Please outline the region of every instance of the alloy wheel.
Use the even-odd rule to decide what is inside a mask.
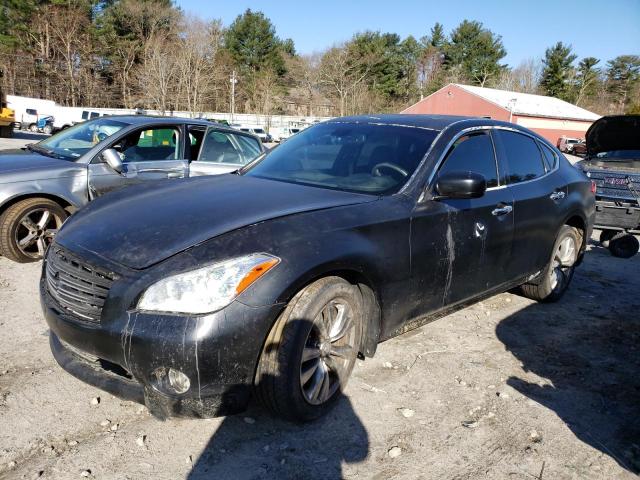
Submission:
[[[43,257],[47,247],[53,240],[54,237],[63,223],[63,219],[46,208],[38,208],[30,211],[21,218],[15,233],[15,239],[18,249],[25,255],[31,258],[38,259]]]
[[[551,286],[554,291],[557,287],[565,282],[571,274],[577,257],[577,252],[578,250],[574,238],[571,236],[567,235],[559,242],[552,261],[552,267],[550,271],[551,281]]]
[[[313,405],[323,404],[335,394],[346,379],[348,367],[356,348],[354,344],[355,336],[355,324],[353,320],[353,310],[349,303],[339,300],[334,300],[325,305],[314,321],[305,343],[300,366],[300,384],[305,400]]]

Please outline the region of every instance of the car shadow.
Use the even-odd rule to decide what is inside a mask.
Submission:
[[[496,328],[496,334],[510,352],[522,362],[523,378],[513,376],[506,382],[525,396],[554,411],[580,440],[614,459],[619,465],[631,472],[640,473],[640,325],[638,285],[627,285],[611,282],[603,284],[594,272],[579,270],[569,290],[558,304],[533,304],[501,321]],[[531,373],[544,379],[533,379]]]
[[[366,430],[347,397],[338,392],[336,402],[326,415],[312,422],[300,424],[280,419],[253,400],[246,412],[225,417],[194,464],[187,478],[191,480],[217,478],[249,479],[264,478],[336,479],[343,478],[342,463],[356,463],[365,460],[369,453],[369,438]],[[260,382],[269,382],[273,380],[272,374],[260,376]],[[310,324],[309,320],[296,320],[292,323]],[[279,375],[283,375],[286,367],[281,365]],[[275,342],[270,348],[278,348]],[[225,404],[224,397],[221,403]]]

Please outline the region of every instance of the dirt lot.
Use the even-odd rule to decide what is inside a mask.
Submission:
[[[79,381],[59,369],[49,352],[47,328],[39,309],[37,286],[40,264],[19,265],[0,259],[0,478],[76,479],[85,477],[105,479],[294,478],[555,479],[635,479],[640,463],[640,255],[628,260],[616,259],[592,241],[584,264],[579,269],[568,293],[559,304],[541,305],[507,292],[380,345],[376,357],[357,364],[343,400],[327,418],[302,427],[272,419],[256,404],[239,416],[207,420],[154,420],[141,405],[120,400]]]

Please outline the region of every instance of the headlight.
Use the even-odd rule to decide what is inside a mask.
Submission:
[[[137,308],[141,310],[197,314],[202,314],[216,311],[226,306],[238,295],[273,267],[279,263],[279,258],[266,254],[253,254],[232,259],[187,272],[171,276],[159,281],[147,288],[138,302]]]

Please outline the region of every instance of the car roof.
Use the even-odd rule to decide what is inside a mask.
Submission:
[[[99,118],[107,118],[116,119],[134,125],[151,122],[156,123],[170,123],[204,125],[202,126],[222,125],[203,119],[198,119],[179,117],[172,117],[148,115],[106,115]]]
[[[503,127],[513,130],[517,130],[526,133],[535,137],[546,144],[551,145],[545,138],[533,131],[513,123],[484,117],[470,116],[440,115],[410,114],[382,114],[380,115],[364,115],[341,117],[337,117],[324,123],[358,123],[374,125],[386,125],[399,126],[411,128],[420,128],[438,131],[444,130],[448,127],[454,125],[453,131],[457,131],[472,127],[484,126]]]
[[[425,128],[436,130],[442,130],[451,124],[466,120],[480,120],[480,117],[465,116],[443,115],[407,114],[382,114],[380,115],[362,115],[342,117],[338,117],[327,121],[330,123],[361,123],[383,125],[388,125]]]

